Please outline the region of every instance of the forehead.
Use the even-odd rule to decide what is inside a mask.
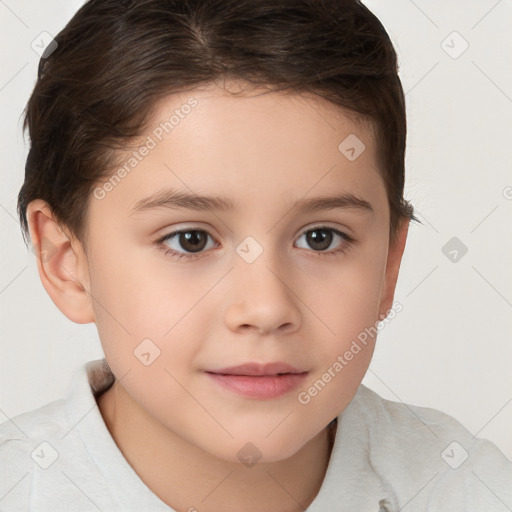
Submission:
[[[366,117],[331,102],[315,94],[308,92],[277,91],[270,88],[237,82],[225,82],[223,83],[210,83],[185,92],[173,94],[163,98],[154,105],[146,134],[160,133],[170,144],[181,133],[189,134],[193,129],[193,136],[199,142],[205,139],[232,141],[238,137],[240,141],[249,142],[246,136],[259,135],[252,143],[238,147],[245,152],[258,144],[260,148],[268,142],[273,148],[284,138],[291,147],[296,146],[305,149],[301,143],[307,139],[312,142],[321,138],[327,144],[338,139],[345,132],[357,134],[369,146],[373,145],[375,139],[373,122]],[[332,137],[325,141],[325,136],[329,131]],[[227,156],[238,148],[233,146],[231,151]],[[195,106],[188,108],[192,102]]]
[[[372,127],[369,122],[315,95],[273,91],[263,88],[241,88],[238,83],[221,85],[213,84],[167,96],[155,104],[146,130],[134,147],[119,153],[118,169],[124,168],[123,178],[115,183],[108,194],[108,204],[127,215],[146,197],[168,188],[191,194],[216,195],[232,198],[238,207],[255,207],[263,201],[270,209],[288,204],[305,196],[346,191],[379,202],[377,185],[382,186],[378,165]]]

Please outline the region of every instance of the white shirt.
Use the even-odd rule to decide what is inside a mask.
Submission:
[[[338,427],[327,471],[320,491],[306,512],[413,512],[512,511],[512,464],[494,444],[475,437],[455,419],[439,411],[386,400],[361,384],[351,403],[338,417]],[[174,511],[148,488],[125,459],[107,429],[94,398],[113,383],[113,377],[104,359],[85,363],[74,377],[72,387],[66,398],[49,403],[38,409],[22,414],[0,425],[0,511],[61,512],[130,512],[170,512]],[[201,512],[200,502],[189,509]]]

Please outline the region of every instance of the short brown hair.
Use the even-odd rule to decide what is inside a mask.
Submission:
[[[122,149],[145,129],[151,109],[166,95],[225,77],[294,92],[311,92],[370,121],[376,135],[377,148],[390,208],[390,236],[393,241],[402,218],[416,220],[412,206],[403,198],[406,133],[405,99],[398,73],[397,56],[389,37],[379,20],[358,0],[88,0],[56,37],[57,47],[46,59],[44,54],[39,63],[38,79],[25,110],[24,130],[28,128],[31,142],[25,169],[25,179],[18,196],[18,211],[25,240],[28,233],[26,206],[34,199],[45,199],[60,224],[85,245],[87,212],[92,188],[111,173],[116,149]]]

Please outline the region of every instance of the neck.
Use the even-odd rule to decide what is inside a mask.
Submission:
[[[292,456],[284,460],[257,464],[251,467],[220,459],[187,442],[151,417],[131,399],[117,382],[97,399],[99,408],[108,429],[123,455],[144,483],[165,503],[176,510],[199,510],[203,512],[227,512],[272,510],[292,512],[305,510],[318,494],[326,472],[336,431],[336,423],[332,423],[320,432]]]

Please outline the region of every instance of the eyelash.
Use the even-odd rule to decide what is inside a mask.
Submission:
[[[157,240],[155,243],[164,253],[174,259],[178,260],[185,258],[191,261],[195,260],[203,254],[203,252],[193,253],[183,253],[175,251],[164,244],[167,240],[172,239],[182,233],[194,232],[195,231],[205,233],[213,239],[213,238],[206,230],[193,228],[183,228],[169,233]],[[340,253],[343,254],[352,246],[355,241],[352,237],[334,228],[327,226],[319,225],[308,229],[300,234],[301,236],[312,231],[321,230],[330,231],[341,237],[343,241],[341,248],[329,251],[311,251],[321,256],[335,256]]]

